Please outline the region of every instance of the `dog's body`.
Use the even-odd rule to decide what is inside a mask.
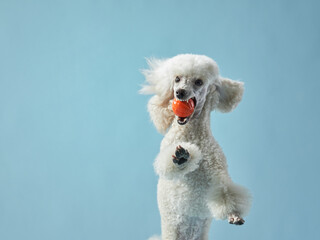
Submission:
[[[232,111],[241,99],[243,90],[242,83],[219,77],[217,64],[209,57],[187,54],[177,56],[167,60],[160,61],[154,60],[149,62],[151,69],[144,72],[150,85],[143,87],[142,92],[156,94],[149,101],[148,107],[152,120],[159,131],[164,132],[169,128],[161,144],[160,152],[154,164],[156,172],[159,176],[158,191],[158,203],[161,215],[162,239],[167,240],[185,239],[190,240],[203,240],[208,239],[209,228],[213,217],[217,219],[229,218],[230,223],[240,225],[244,223],[242,217],[248,212],[250,204],[250,197],[246,189],[233,183],[228,175],[226,159],[220,147],[211,134],[210,123],[210,112],[214,109],[218,109],[224,112]],[[183,101],[193,98],[196,104],[194,114],[188,118],[179,118],[174,115],[171,106],[173,96]]]

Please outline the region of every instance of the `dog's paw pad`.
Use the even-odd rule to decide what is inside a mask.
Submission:
[[[190,155],[188,151],[179,145],[179,147],[178,145],[175,152],[175,156],[179,159],[181,158],[188,159]]]
[[[246,221],[242,218],[238,216],[230,216],[228,220],[230,224],[239,225],[243,225],[245,222]]]
[[[177,146],[175,153],[175,155],[172,155],[172,159],[175,164],[181,165],[186,162],[188,161],[186,160],[188,160],[190,156],[188,151],[179,145],[180,146]]]
[[[243,225],[245,222],[245,220],[241,218],[236,218],[233,224],[238,225]]]

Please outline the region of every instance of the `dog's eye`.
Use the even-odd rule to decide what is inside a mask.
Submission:
[[[175,79],[175,81],[177,84],[180,80],[181,79],[177,76]]]
[[[200,86],[204,83],[203,82],[201,79],[197,79],[195,82],[195,85]]]

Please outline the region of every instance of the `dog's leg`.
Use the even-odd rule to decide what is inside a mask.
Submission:
[[[178,165],[181,165],[188,161],[189,157],[190,159],[190,155],[188,151],[188,150],[185,149],[180,145],[176,147],[175,155],[172,155],[173,159],[173,162]]]
[[[216,176],[215,182],[214,182],[211,194],[209,194],[208,205],[213,215],[217,219],[223,219],[228,218],[229,224],[241,225],[245,223],[242,217],[249,211],[251,201],[251,197],[247,189],[237,184],[233,183],[225,171],[224,176]]]

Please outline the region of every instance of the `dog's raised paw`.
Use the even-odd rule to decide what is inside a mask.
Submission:
[[[184,163],[189,159],[190,155],[188,151],[179,145],[180,146],[177,146],[175,153],[175,155],[172,155],[173,159],[173,162],[176,164],[180,165]]]

